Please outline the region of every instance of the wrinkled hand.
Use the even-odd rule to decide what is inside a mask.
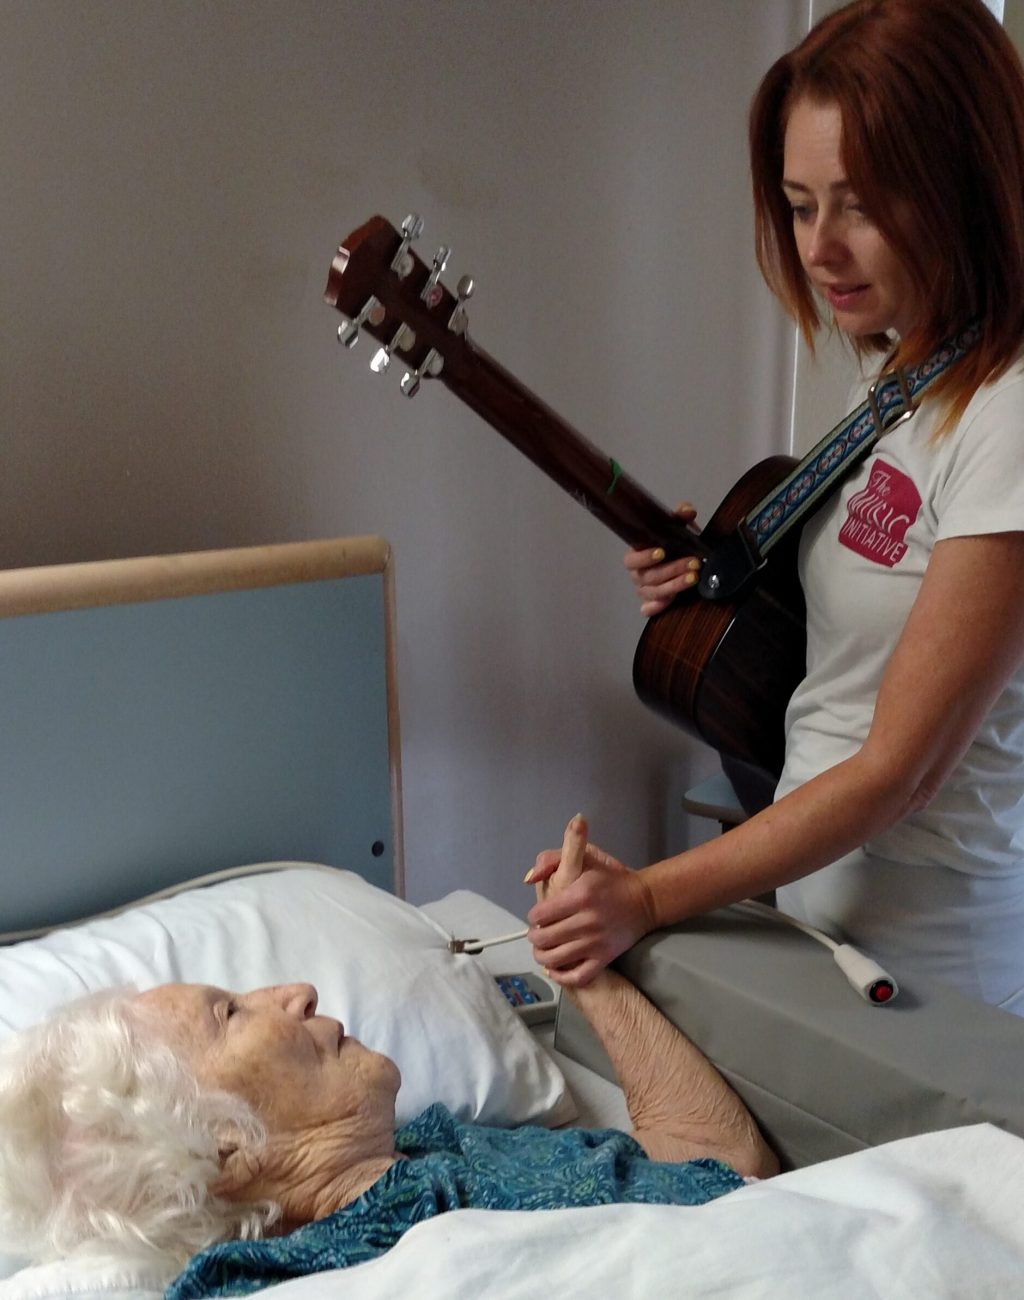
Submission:
[[[536,886],[538,901],[528,914],[530,940],[534,948],[534,958],[558,984],[580,987],[590,983],[599,971],[653,927],[650,898],[641,876],[602,850],[587,842],[587,821],[578,815],[567,826],[561,850],[542,851],[527,879]]]
[[[582,814],[577,814],[568,823],[564,832],[561,850],[543,852],[528,875],[529,882],[534,884],[537,902],[541,902],[566,890],[579,878],[584,869],[584,858],[587,847],[588,825]]]
[[[641,601],[641,614],[651,616],[664,611],[677,595],[693,586],[697,582],[701,561],[697,558],[686,556],[665,563],[665,552],[660,548],[629,549],[624,558],[624,564],[638,591]],[[696,517],[696,510],[688,501],[679,505],[674,513],[686,523],[692,523]]]

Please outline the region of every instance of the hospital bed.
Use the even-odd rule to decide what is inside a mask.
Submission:
[[[533,967],[523,939],[472,955],[449,952],[449,938],[506,934],[523,922],[469,889],[414,907],[404,901],[394,587],[390,548],[378,537],[335,540],[0,573],[0,1038],[91,987],[182,979],[242,987],[305,978],[319,986],[323,1008],[401,1066],[400,1121],[435,1099],[479,1122],[629,1126],[622,1097],[588,1029],[564,1001],[556,1023],[528,1028],[499,993],[493,975]],[[740,907],[647,938],[622,960],[622,969],[708,1052],[753,1109],[788,1171],[700,1208],[611,1206],[537,1214],[466,1211],[418,1224],[388,1255],[351,1271],[319,1274],[274,1288],[275,1300],[389,1297],[681,1296],[780,1297],[1024,1297],[1024,1022],[936,986],[906,985],[890,1007],[862,1002],[816,943]],[[143,1267],[105,1258],[31,1268],[14,1254],[0,1259],[3,1300],[101,1296],[151,1300],[161,1286]]]

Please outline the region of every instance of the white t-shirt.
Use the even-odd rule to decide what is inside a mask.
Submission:
[[[944,538],[1024,530],[1024,359],[996,382],[979,390],[955,430],[935,444],[929,441],[940,414],[929,402],[910,420],[882,437],[866,460],[807,524],[800,543],[800,575],[807,601],[808,672],[788,707],[786,761],[777,798],[857,751],[868,732],[881,679],[920,586],[933,546]],[[779,906],[892,964],[894,977],[921,972],[960,986],[965,992],[1024,1014],[1024,664],[1003,690],[962,759],[931,803],[836,864],[779,891]],[[978,574],[977,581],[999,582],[999,574]]]

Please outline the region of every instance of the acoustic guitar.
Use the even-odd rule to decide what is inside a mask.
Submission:
[[[700,586],[683,594],[665,612],[648,620],[633,658],[633,683],[641,701],[720,751],[777,777],[783,761],[785,704],[805,671],[804,605],[795,565],[796,527],[764,556],[751,547],[746,521],[753,507],[795,471],[796,459],[777,455],[760,462],[740,479],[701,530],[686,524],[468,338],[466,305],[473,283],[464,276],[454,294],[440,280],[450,251],[442,247],[429,268],[411,248],[423,224],[411,216],[400,230],[376,215],[345,239],[332,262],[324,298],[347,319],[339,328],[339,340],[352,347],[363,330],[382,344],[370,365],[381,372],[397,357],[405,364],[402,391],[413,397],[425,379],[438,379],[629,546],[662,546],[670,559],[689,554],[704,560]]]

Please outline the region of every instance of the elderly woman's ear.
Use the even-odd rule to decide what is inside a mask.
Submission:
[[[263,1162],[260,1157],[260,1150],[253,1146],[251,1137],[233,1125],[227,1125],[218,1135],[218,1154],[220,1173],[210,1189],[212,1193],[225,1199],[247,1201],[258,1195],[255,1189],[263,1173]]]

